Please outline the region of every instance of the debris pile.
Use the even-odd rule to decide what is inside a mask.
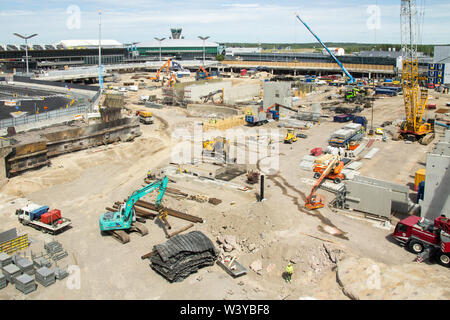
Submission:
[[[247,182],[250,184],[254,184],[258,183],[259,179],[259,172],[253,171],[249,171],[247,174]]]
[[[162,275],[170,282],[181,282],[191,274],[204,267],[214,265],[218,255],[218,252],[209,238],[199,231],[194,231],[184,235],[177,235],[162,244],[153,246],[153,253],[151,257],[151,268]]]

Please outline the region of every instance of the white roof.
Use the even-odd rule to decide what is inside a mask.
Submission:
[[[174,39],[166,39],[161,42],[161,46],[162,48],[171,47],[203,47],[203,41],[199,39],[199,40]],[[156,41],[150,42],[145,42],[137,44],[137,47],[146,48],[152,47],[156,47],[159,48],[160,46],[160,42],[155,40]],[[219,45],[218,43],[205,41],[205,47],[218,47]]]
[[[39,208],[43,206],[39,205],[38,205],[34,203],[30,203],[28,204],[21,209],[25,212],[30,212]]]
[[[65,47],[88,47],[97,46],[98,48],[99,42],[98,38],[95,40],[63,40],[56,44],[58,45],[62,45]],[[115,40],[102,39],[101,41],[101,45],[104,46],[122,46],[122,43],[119,42]]]

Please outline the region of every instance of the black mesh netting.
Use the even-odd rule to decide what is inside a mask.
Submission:
[[[183,280],[191,274],[197,272],[198,269],[208,266],[211,266],[215,263],[218,253],[211,240],[199,231],[194,231],[184,235],[177,235],[162,244],[155,245],[153,248],[154,253],[151,258],[151,268],[162,275],[170,282],[179,282]]]

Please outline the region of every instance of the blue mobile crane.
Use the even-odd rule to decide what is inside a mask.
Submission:
[[[159,191],[155,205],[157,209],[159,209],[168,183],[168,178],[165,176],[164,178],[148,185],[134,192],[128,199],[125,204],[121,204],[117,212],[109,212],[105,213],[101,216],[99,222],[101,233],[110,233],[122,243],[126,243],[130,241],[130,239],[126,231],[137,231],[143,236],[149,233],[148,232],[147,228],[143,225],[136,221],[136,216],[134,208],[134,204],[141,198],[156,189]]]
[[[310,32],[318,41],[322,46],[330,55],[344,72],[348,78],[347,81],[348,84],[354,84],[357,82],[344,66],[330,50],[311,29],[295,12],[295,14],[297,18]]]

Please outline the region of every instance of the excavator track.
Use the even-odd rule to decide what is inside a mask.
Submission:
[[[135,231],[141,234],[141,236],[144,236],[148,234],[149,233],[147,228],[143,224],[138,222],[134,222],[130,228],[129,231]]]
[[[115,231],[111,231],[111,235],[116,239],[123,244],[128,243],[130,240],[130,238],[128,234],[123,230],[113,230]]]

